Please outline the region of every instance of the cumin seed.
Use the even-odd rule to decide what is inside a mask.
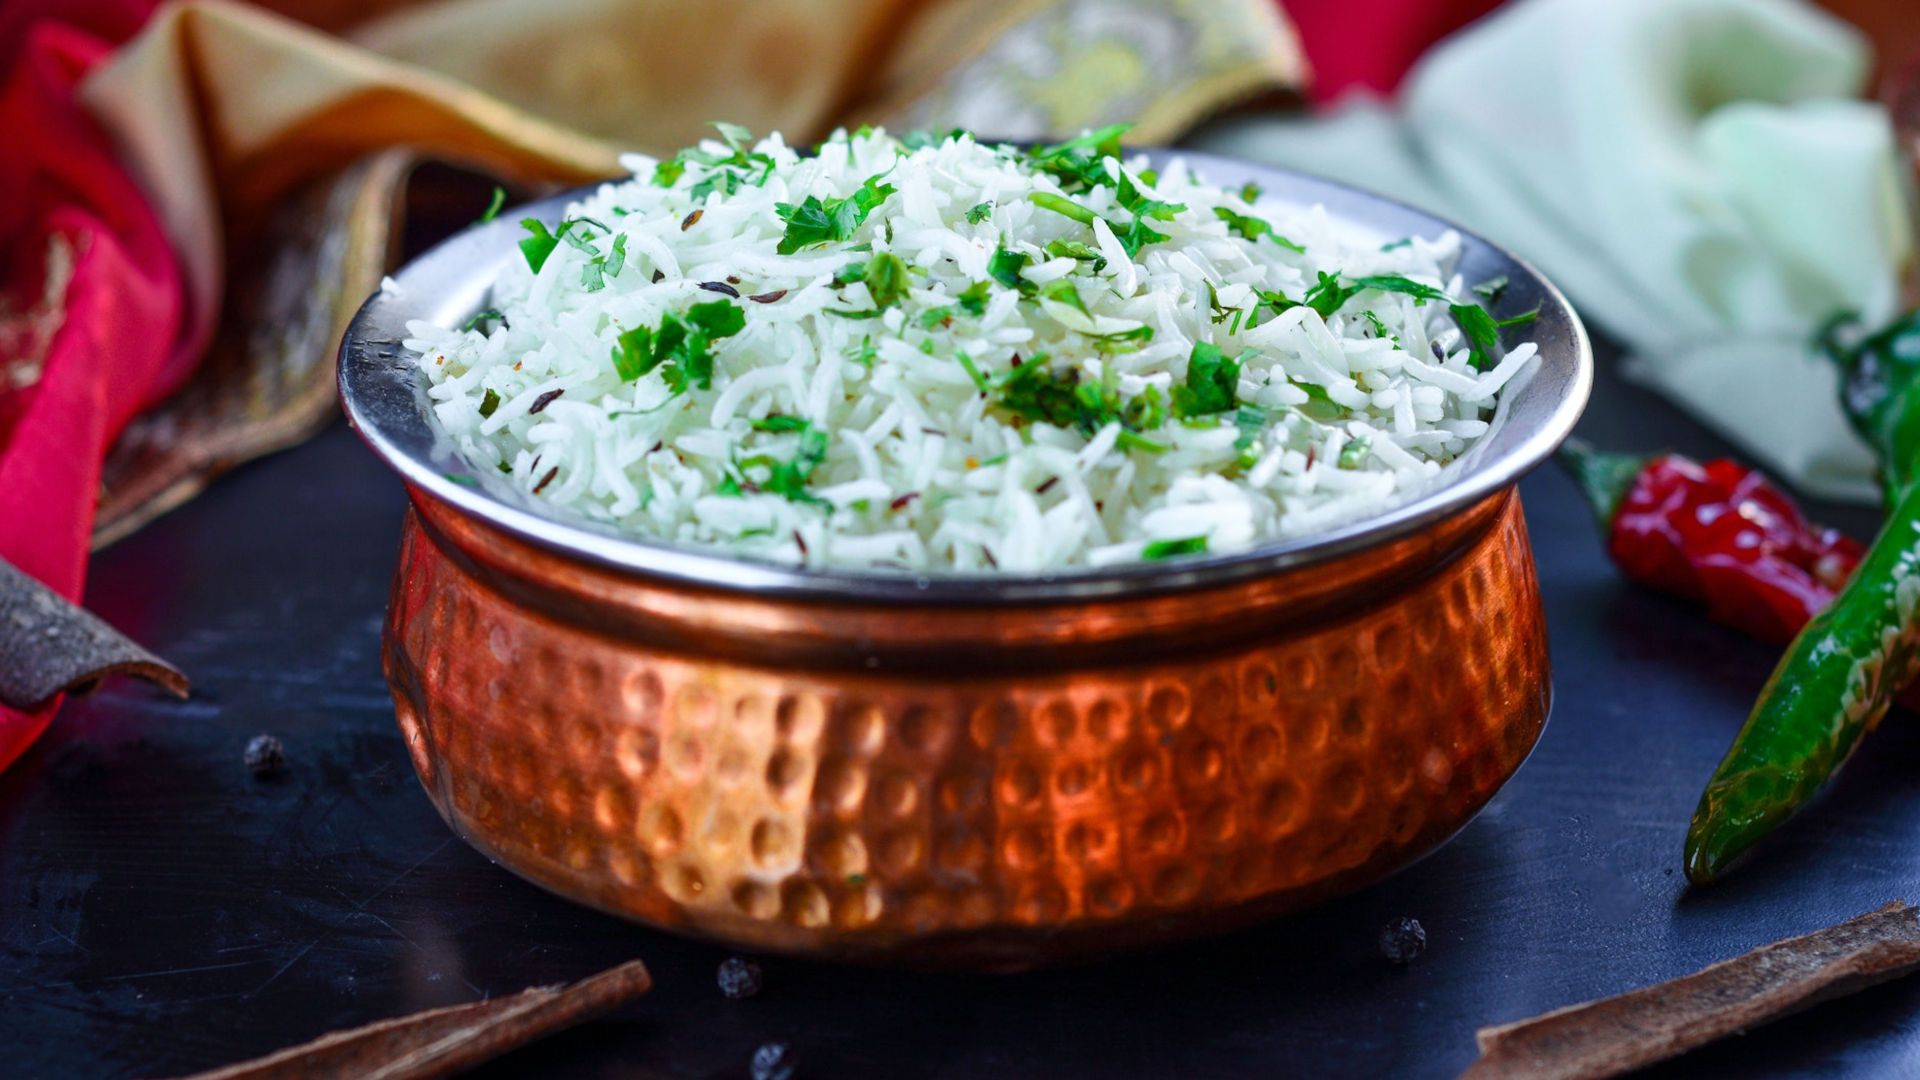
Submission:
[[[903,509],[920,496],[920,492],[914,491],[899,496],[892,500],[889,505],[890,511],[898,511]]]
[[[682,231],[687,231],[703,217],[704,212],[703,208],[697,208],[687,215],[683,220],[681,224]]]
[[[699,283],[699,288],[708,291],[718,293],[734,298],[739,298],[740,293],[729,284],[717,281],[708,281]]]
[[[554,466],[545,474],[532,490],[532,494],[538,495],[551,481],[555,479],[560,470],[560,466]]]
[[[772,303],[782,298],[786,295],[788,290],[783,289],[770,292],[752,295],[747,298],[751,300],[760,303]]]
[[[1035,488],[1035,494],[1043,495],[1054,487],[1058,483],[1060,478],[1056,475],[1046,480]]]
[[[565,392],[564,388],[549,391],[538,396],[528,410],[529,415],[541,413],[555,400],[562,396]]]

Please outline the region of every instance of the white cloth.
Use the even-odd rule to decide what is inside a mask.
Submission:
[[[1871,456],[1849,429],[1837,403],[1835,373],[1807,347],[1812,332],[1831,314],[1852,309],[1874,325],[1898,313],[1900,274],[1913,249],[1912,226],[1890,124],[1882,107],[1855,99],[1870,67],[1867,45],[1852,28],[1796,0],[1521,0],[1433,49],[1409,77],[1399,114],[1362,100],[1318,120],[1247,119],[1215,127],[1196,140],[1197,147],[1290,166],[1383,192],[1449,217],[1528,258],[1565,289],[1585,317],[1632,350],[1627,374],[1675,399],[1782,475],[1819,494],[1877,500]]]

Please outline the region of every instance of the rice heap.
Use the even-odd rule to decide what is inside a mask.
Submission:
[[[1237,549],[1370,516],[1426,485],[1485,432],[1500,390],[1535,353],[1530,344],[1502,352],[1498,325],[1454,272],[1458,236],[1380,244],[1327,217],[1260,206],[1258,190],[1211,187],[1177,163],[1156,176],[1143,159],[1123,162],[1115,128],[1036,150],[981,144],[965,133],[897,138],[876,130],[836,133],[809,156],[725,124],[719,137],[666,161],[630,156],[631,181],[603,186],[554,225],[527,219],[521,258],[493,286],[492,307],[461,328],[409,324],[438,422],[473,467],[546,503],[638,534],[787,563],[925,571],[1037,571]]]

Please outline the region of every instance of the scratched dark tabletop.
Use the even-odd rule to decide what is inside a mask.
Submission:
[[[1686,815],[1771,664],[1774,652],[1616,579],[1571,484],[1551,466],[1522,484],[1551,628],[1557,701],[1534,756],[1470,828],[1416,867],[1355,897],[1247,932],[1073,969],[994,977],[907,974],[770,959],[762,996],[730,1003],[714,987],[722,949],[625,924],[550,896],[465,848],[435,815],[411,771],[378,668],[378,637],[403,505],[401,487],[339,426],[305,447],[248,467],[95,560],[88,600],[93,609],[189,671],[197,693],[180,704],[122,682],[66,707],[42,742],[0,778],[0,1076],[166,1075],[213,1067],[379,1018],[580,977],[636,955],[652,966],[658,988],[624,1013],[503,1058],[492,1075],[742,1077],[759,1042],[792,1040],[810,1077],[1453,1076],[1474,1057],[1473,1029],[1657,981],[1901,898],[1920,898],[1920,723],[1893,715],[1828,796],[1722,887],[1689,894],[1677,866]],[[1920,1075],[1920,978],[1818,1008],[1686,1059],[1670,1075]],[[1582,434],[1606,446],[1714,453],[1721,444],[1669,407],[1604,375]],[[1378,928],[1403,913],[1424,922],[1431,946],[1409,970],[1393,969],[1377,951]],[[244,744],[261,731],[285,740],[290,774],[257,782],[241,764]],[[1820,506],[1824,516],[1864,538],[1872,515]]]

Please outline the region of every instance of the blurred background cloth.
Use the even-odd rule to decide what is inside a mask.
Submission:
[[[1589,322],[1632,349],[1627,374],[1677,401],[1780,474],[1813,493],[1878,502],[1873,461],[1838,406],[1835,373],[1810,347],[1817,330],[1839,312],[1857,312],[1870,326],[1887,322],[1901,307],[1900,277],[1913,257],[1914,233],[1905,168],[1884,106],[1865,100],[1872,51],[1865,37],[1843,21],[1795,0],[1519,0],[1428,52],[1408,76],[1397,105],[1354,97],[1320,119],[1245,117],[1200,137],[1205,148],[1320,173],[1393,195],[1460,221],[1536,263],[1569,294]]]

